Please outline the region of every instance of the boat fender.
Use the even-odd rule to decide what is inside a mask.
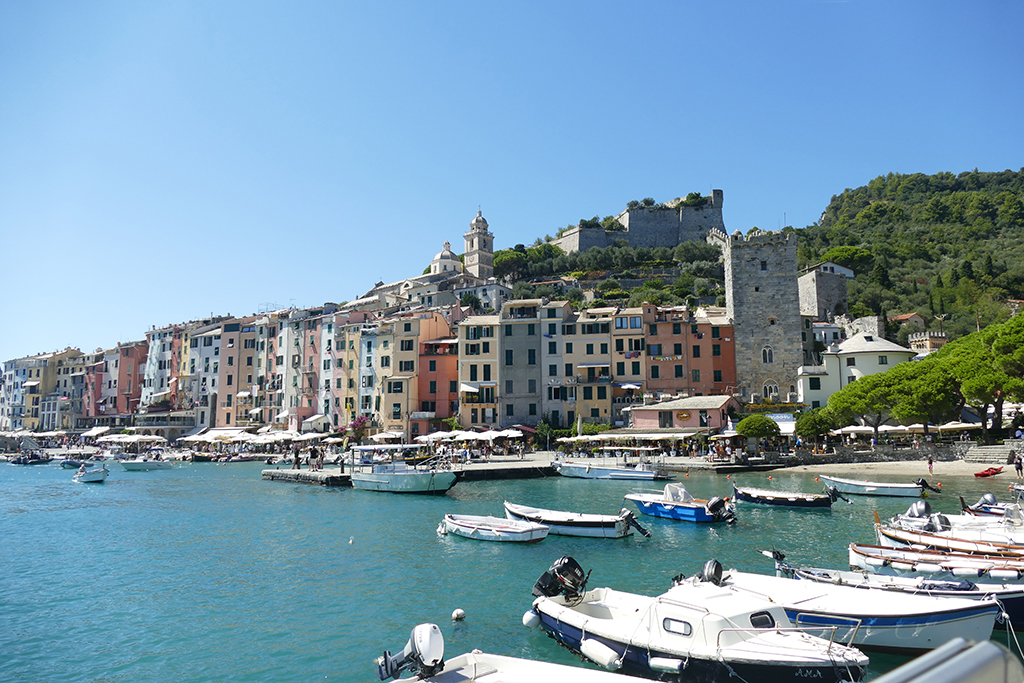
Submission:
[[[915,571],[926,574],[934,574],[942,572],[943,570],[942,566],[934,563],[918,563],[915,567]]]
[[[452,614],[452,621],[459,621],[464,620],[466,615],[464,610],[460,608],[456,608]]]
[[[622,659],[612,648],[599,641],[589,638],[584,638],[581,642],[580,650],[583,655],[594,662],[603,667],[610,670],[618,670],[622,665]]]
[[[684,661],[679,659],[662,657],[651,657],[649,660],[649,665],[652,670],[665,673],[678,673],[682,672]]]
[[[882,566],[886,566],[887,562],[884,558],[870,557],[866,557],[865,563],[870,566],[875,566],[877,567]]]
[[[526,628],[533,629],[540,625],[541,620],[538,614],[533,610],[528,610],[523,614],[522,621],[523,624]]]
[[[999,569],[993,569],[988,572],[990,577],[994,579],[1001,579],[1018,580],[1020,577],[1020,572],[1015,570]]]
[[[951,570],[951,572],[954,576],[961,577],[967,577],[969,576],[980,577],[985,573],[985,569],[978,569],[966,567],[956,567]]]
[[[891,566],[894,570],[901,571],[912,571],[914,567],[912,563],[897,561],[892,561]]]

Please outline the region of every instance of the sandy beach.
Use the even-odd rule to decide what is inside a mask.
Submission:
[[[919,461],[904,461],[861,463],[842,463],[798,466],[784,469],[787,471],[806,472],[818,474],[831,474],[853,478],[870,480],[876,476],[916,478],[929,476],[927,462],[924,458]],[[935,478],[955,476],[973,477],[974,473],[986,469],[989,465],[958,460],[956,461],[935,461],[933,470]],[[1015,480],[1013,465],[1005,465],[1000,479]]]

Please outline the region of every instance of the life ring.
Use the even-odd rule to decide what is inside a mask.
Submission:
[[[687,411],[680,411],[676,413],[676,417],[681,420],[686,420],[690,418],[690,413]]]

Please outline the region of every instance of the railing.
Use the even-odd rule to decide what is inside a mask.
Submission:
[[[577,384],[610,384],[613,379],[609,376],[600,375],[602,376],[584,377],[577,377]]]

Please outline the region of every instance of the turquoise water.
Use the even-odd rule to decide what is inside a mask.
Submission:
[[[530,545],[485,543],[434,533],[444,512],[501,515],[503,499],[544,507],[614,513],[637,483],[562,479],[459,483],[445,498],[404,496],[261,481],[259,464],[185,463],[171,471],[127,473],[115,465],[105,485],[75,485],[72,472],[53,466],[18,467],[2,463],[0,473],[0,681],[376,681],[373,659],[385,649],[400,650],[414,624],[433,621],[442,627],[449,656],[474,649],[572,664],[579,661],[540,632],[522,628],[521,615],[530,607],[532,582],[561,554],[570,554],[593,573],[590,583],[654,595],[668,589],[672,575],[697,572],[707,559],[716,558],[728,567],[771,574],[772,564],[755,551],[775,546],[797,563],[846,568],[848,541],[871,542],[874,508],[884,517],[903,511],[911,500],[856,498],[854,506],[838,502],[832,511],[783,510],[740,504],[738,525],[710,527],[639,517],[654,536],[611,540],[555,537]],[[946,494],[930,499],[938,511],[955,512],[959,491],[972,503],[986,490],[1005,500],[1008,481],[961,478],[945,482]],[[819,491],[813,476],[777,473],[737,475],[738,483],[790,490]],[[697,474],[682,479],[695,496],[727,495],[729,482],[722,475]],[[906,659],[872,654],[872,675],[887,671]],[[466,610],[467,620],[454,624],[449,616],[456,607]]]

